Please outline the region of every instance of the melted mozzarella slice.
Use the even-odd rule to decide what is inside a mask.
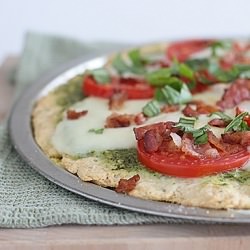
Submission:
[[[88,110],[88,114],[76,120],[69,120],[65,119],[58,124],[55,132],[52,138],[52,142],[55,148],[60,152],[75,156],[76,155],[81,155],[93,151],[101,151],[109,149],[121,149],[135,147],[135,140],[132,126],[123,128],[105,128],[102,134],[97,134],[89,130],[104,128],[105,122],[107,117],[113,113],[109,109],[109,108],[107,99],[93,97],[89,97],[71,107],[73,109],[77,111],[84,110]],[[128,114],[136,114],[141,112],[142,108],[149,100],[132,100],[126,102],[121,110],[120,110],[115,113]]]

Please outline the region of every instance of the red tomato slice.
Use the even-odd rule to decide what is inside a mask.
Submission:
[[[144,149],[143,140],[139,140],[138,143],[137,152],[139,161],[143,164],[148,168],[155,171],[168,175],[180,177],[197,177],[204,176],[231,170],[242,167],[249,159],[250,155],[246,150],[227,156],[214,159],[198,159],[191,157],[186,156],[182,153],[169,153],[163,152],[147,153]]]
[[[171,44],[170,45],[167,49],[166,54],[168,59],[172,61],[172,60],[176,59],[181,62],[187,60],[193,53],[198,52],[208,47],[209,44],[211,44],[212,40],[188,40],[186,41],[178,42]]]
[[[154,95],[154,88],[147,84],[145,81],[132,78],[113,78],[111,82],[112,83],[104,84],[99,84],[95,81],[93,77],[89,75],[84,78],[83,85],[82,89],[84,94],[90,96],[94,96],[106,98],[110,98],[114,93],[116,91],[123,91],[127,93],[128,97],[128,99],[141,99],[152,98]]]

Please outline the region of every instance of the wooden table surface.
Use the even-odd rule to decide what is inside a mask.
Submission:
[[[90,250],[101,249],[106,249],[110,250],[115,249],[124,250],[133,249],[158,249],[156,250],[166,249],[177,250],[175,249],[195,250],[201,249],[205,250],[210,249],[216,250],[217,249],[235,250],[250,249],[250,225],[181,225],[177,224],[173,225],[167,225],[155,224],[157,225],[119,226],[90,226],[68,225],[58,226],[36,229],[0,229],[0,249],[8,250],[13,249],[48,249],[59,250],[69,249],[73,250],[78,249],[86,249]],[[18,60],[14,57],[9,57],[0,68],[0,120],[2,120],[8,111],[11,104],[13,92],[13,87],[9,83],[8,76],[12,67]]]

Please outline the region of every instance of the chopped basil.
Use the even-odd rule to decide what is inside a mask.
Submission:
[[[224,133],[232,131],[244,131],[249,130],[249,128],[245,121],[244,122],[244,117],[248,115],[248,112],[244,112],[242,113],[241,113],[232,120],[225,129]]]
[[[223,120],[227,122],[231,122],[232,120],[232,118],[224,113],[222,112],[221,112],[217,111],[219,112],[214,112],[209,115],[209,116],[216,115],[218,116]]]
[[[101,84],[108,83],[112,80],[111,79],[109,73],[107,70],[108,69],[103,68],[99,68],[97,69],[91,70],[90,73],[98,83],[103,83]]]
[[[186,118],[181,117],[179,120],[179,122],[174,126],[178,128],[179,128],[184,132],[189,132],[194,130],[194,126],[196,119],[197,118],[191,117],[184,117]]]
[[[222,41],[216,41],[211,44],[210,47],[212,51],[212,56],[215,57],[219,56],[218,54],[218,50],[225,49],[223,50],[228,49],[232,48],[231,47],[231,42],[226,40]]]
[[[153,86],[159,87],[163,86],[167,84],[173,80],[171,76],[172,73],[170,68],[164,68],[157,70],[153,72],[147,74],[146,77],[147,82]]]
[[[191,132],[193,136],[195,144],[203,144],[207,143],[208,139],[208,136],[207,131],[209,130],[209,126],[207,125],[203,127],[202,127]]]
[[[232,67],[232,69],[228,70],[223,70],[219,68],[214,73],[215,77],[219,80],[217,81],[224,82],[230,82],[235,80],[239,77],[240,73],[238,69],[236,67]]]
[[[205,58],[203,60],[203,58],[201,59],[189,59],[186,61],[185,62],[186,65],[190,67],[193,71],[197,71],[206,69],[208,67],[209,63],[209,59]]]
[[[131,61],[131,65],[128,65],[124,60],[121,55],[122,54],[119,54],[114,58],[112,62],[112,66],[116,69],[119,74],[129,73],[140,74],[145,74],[146,71],[142,62],[142,60],[138,50],[133,50],[128,53],[128,54]]]
[[[119,74],[122,74],[126,72],[130,72],[131,71],[130,67],[126,64],[122,58],[121,54],[119,54],[113,59],[112,64],[112,66],[117,70]]]
[[[153,100],[149,102],[143,107],[143,112],[146,116],[151,117],[158,115],[161,111],[159,103],[155,100]]]
[[[133,65],[139,67],[143,67],[147,62],[147,60],[143,57],[142,56],[139,50],[137,49],[135,49],[130,51],[129,50],[128,55]]]
[[[174,81],[170,84],[158,89],[155,96],[156,97],[158,101],[164,102],[170,105],[177,104],[182,104],[187,102],[191,100],[192,98],[192,96],[186,84],[176,78],[176,81]]]
[[[174,62],[172,66],[168,68],[164,68],[151,72],[146,75],[146,79],[151,85],[160,87],[161,86],[168,85],[173,79],[177,79],[176,78],[175,76],[179,76],[184,77],[190,80],[194,80],[194,72],[188,65],[184,63],[180,63],[177,61],[175,62]]]
[[[239,64],[234,66],[239,72],[239,76],[242,78],[250,79],[250,65],[243,65]]]
[[[88,132],[98,134],[102,134],[104,132],[104,128],[100,128],[96,129],[92,128],[94,129],[89,129]]]
[[[243,78],[250,78],[250,65],[234,65],[231,69],[227,70],[224,70],[220,68],[220,66],[217,61],[211,60],[208,67],[208,71],[218,79],[218,81],[225,82],[230,82],[235,80],[240,77]]]
[[[180,63],[177,61],[176,60],[172,66],[172,73],[188,79],[193,80],[194,78],[194,73],[193,71],[188,65],[184,63]]]
[[[203,144],[207,143],[208,139],[207,131],[209,130],[209,126],[207,125],[198,129],[194,129],[194,125],[196,120],[197,119],[192,117],[188,118],[187,117],[183,118],[180,118],[178,123],[174,126],[181,129],[182,131],[187,133],[191,133],[194,139],[194,143],[197,144]]]

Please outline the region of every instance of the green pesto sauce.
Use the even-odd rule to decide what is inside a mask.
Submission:
[[[231,182],[238,182],[239,184],[250,185],[250,171],[242,170],[234,170],[229,172],[218,174],[213,176],[205,177],[206,181],[208,181],[216,185],[227,185]]]
[[[87,155],[90,156],[96,156],[98,157],[105,162],[107,166],[112,166],[112,170],[117,171],[121,170],[125,170],[129,172],[134,172],[142,174],[148,174],[152,175],[156,177],[160,177],[163,176],[159,173],[152,171],[151,171],[146,168],[138,161],[137,156],[136,149],[124,149],[120,150],[108,150],[101,152],[92,152]]]
[[[78,75],[70,80],[65,84],[58,87],[54,92],[54,93],[56,96],[56,103],[64,109],[66,109],[75,103],[83,99],[84,97],[83,93],[81,88],[83,80],[83,75]]]
[[[72,105],[77,102],[83,99],[84,97],[82,90],[83,75],[78,75],[73,78],[67,82],[68,83],[62,85],[55,89],[53,93],[56,98],[56,102],[61,108],[61,112],[59,112],[57,118],[57,122],[61,121],[63,117],[63,112]]]

